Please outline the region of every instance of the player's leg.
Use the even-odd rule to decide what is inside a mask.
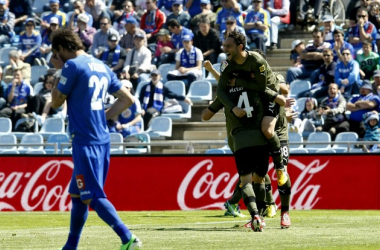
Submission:
[[[236,184],[235,187],[233,194],[230,199],[225,202],[224,205],[227,210],[225,213],[225,216],[229,216],[231,215],[235,217],[237,216],[240,217],[246,217],[241,212],[238,204],[241,198],[242,198],[241,189],[242,187],[240,179],[239,179]]]
[[[291,224],[290,215],[289,217],[289,212],[291,193],[291,183],[290,178],[288,172],[286,172],[288,176],[288,180],[287,181],[284,185],[280,186],[277,187],[279,192],[281,203],[281,228],[289,228]],[[283,156],[284,161],[283,162],[286,167],[288,165],[289,157],[289,151],[288,142],[286,141],[281,141],[281,149]]]
[[[277,208],[274,201],[272,193],[272,189],[271,180],[268,174],[266,175],[265,176],[265,181],[266,199],[266,209],[264,212],[263,216],[266,216],[272,218],[276,215]]]

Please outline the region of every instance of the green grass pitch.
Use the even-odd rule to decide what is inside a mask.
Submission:
[[[266,218],[267,228],[261,233],[252,232],[241,227],[248,220],[244,218],[223,217],[224,211],[218,210],[209,210],[207,211],[172,211],[158,212],[154,211],[134,212],[118,212],[122,219],[143,242],[143,249],[161,250],[177,250],[184,249],[188,250],[231,249],[241,250],[248,249],[274,249],[278,250],[293,249],[380,249],[380,211],[327,210],[291,211],[292,227],[285,230],[280,229],[280,221],[279,210],[275,218]],[[0,250],[15,249],[60,249],[67,238],[70,214],[66,212],[0,212]],[[89,249],[93,250],[102,249],[108,250],[119,249],[120,243],[116,234],[91,211],[82,234],[79,249]],[[247,210],[242,212],[247,215]]]

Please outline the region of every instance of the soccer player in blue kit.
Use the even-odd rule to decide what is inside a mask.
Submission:
[[[69,237],[62,250],[77,249],[82,229],[87,219],[89,206],[96,211],[99,217],[105,221],[116,233],[122,241],[121,250],[141,249],[142,243],[136,236],[132,234],[119,217],[115,208],[107,198],[103,190],[108,170],[110,158],[110,140],[106,120],[118,115],[133,103],[133,99],[131,95],[122,85],[113,72],[107,66],[97,59],[85,53],[83,45],[77,34],[67,29],[60,29],[53,33],[52,44],[53,55],[51,61],[55,68],[59,69],[52,93],[52,106],[56,108],[61,106],[65,100],[67,101],[70,133],[72,138],[72,152],[74,168],[69,189],[72,205]],[[102,102],[107,92],[119,98],[105,113]]]

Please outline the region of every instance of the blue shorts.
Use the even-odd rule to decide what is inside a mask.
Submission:
[[[72,143],[72,152],[74,167],[71,182],[69,188],[69,193],[80,195],[81,200],[85,200],[95,198],[107,198],[103,190],[109,167],[110,157],[110,143],[99,145],[84,145]]]

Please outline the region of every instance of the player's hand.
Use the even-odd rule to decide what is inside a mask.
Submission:
[[[282,95],[277,95],[277,96],[274,101],[275,102],[281,106],[284,106],[286,103],[286,98]]]
[[[246,111],[245,110],[235,106],[232,110],[235,115],[236,116],[240,118],[245,116],[246,115]]]
[[[209,60],[205,60],[203,65],[205,69],[209,72],[212,72],[210,71],[214,68],[213,67],[210,61]]]
[[[287,110],[286,111],[286,118],[288,122],[290,122],[294,119],[298,117],[299,113],[294,111],[294,110],[289,109]]]
[[[288,108],[294,105],[295,103],[295,99],[293,98],[286,98],[286,100],[285,107]]]
[[[64,63],[62,59],[58,53],[53,53],[53,55],[51,57],[50,62],[54,67],[54,68],[58,69],[62,69],[64,65]]]

